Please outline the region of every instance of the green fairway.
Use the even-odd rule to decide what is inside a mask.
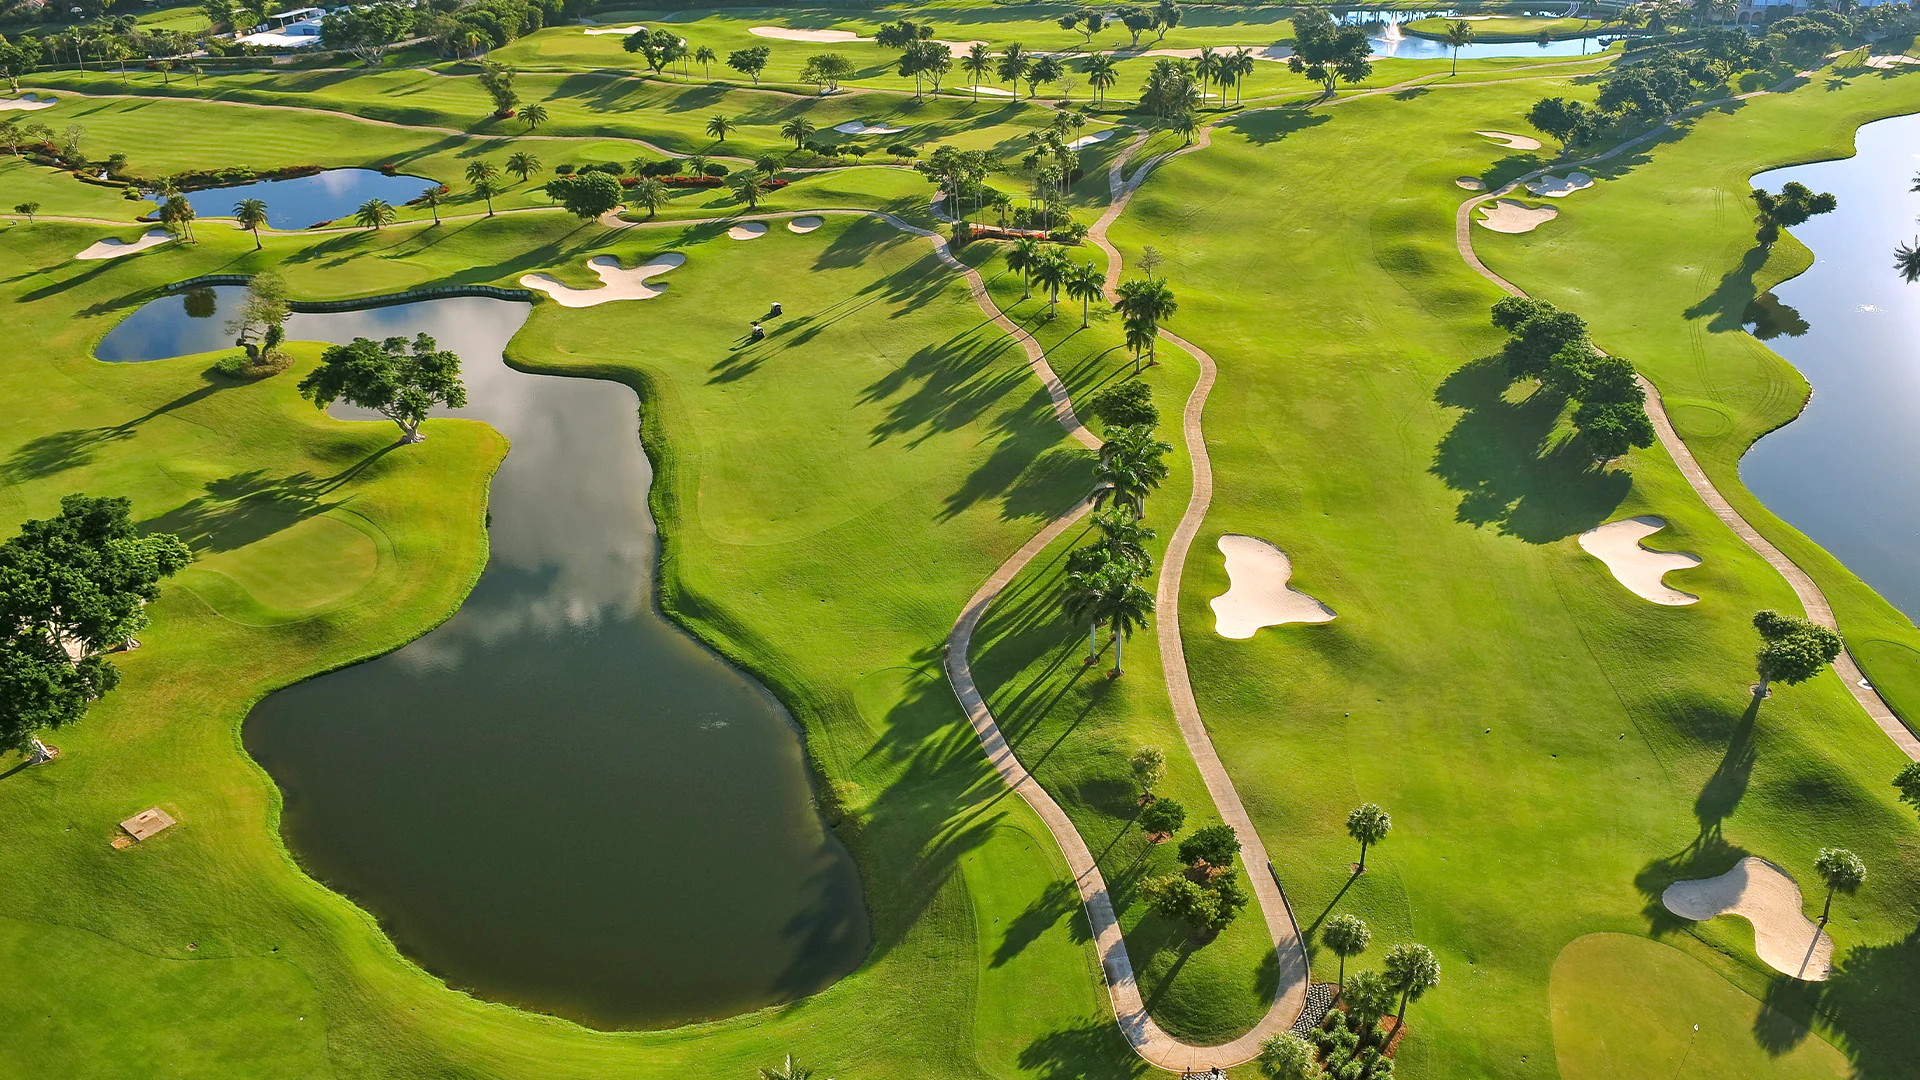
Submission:
[[[1466,21],[1472,29],[1474,41],[1485,42],[1532,41],[1544,37],[1561,39],[1601,33],[1605,24],[1591,19],[1528,16],[1496,15],[1492,16],[1470,16],[1463,20],[1449,17],[1430,17],[1413,20],[1402,24],[1402,30],[1406,33],[1428,38],[1444,40],[1448,27],[1459,21]]]
[[[223,167],[383,168],[451,185],[441,224],[413,205],[390,227],[243,232],[203,211],[197,239],[101,262],[72,258],[101,237],[137,238],[156,204],[13,156],[0,156],[0,209],[36,201],[40,220],[0,222],[0,301],[14,345],[0,357],[0,537],[77,491],[128,497],[141,526],[187,539],[197,560],[165,585],[120,687],[51,739],[64,753],[45,769],[0,755],[0,980],[0,1077],[750,1078],[788,1054],[838,1080],[1117,1080],[1154,1074],[1117,1027],[1088,922],[1055,837],[995,773],[943,670],[942,643],[981,582],[1091,488],[1093,457],[1064,431],[1034,366],[929,244],[868,211],[936,229],[933,186],[888,147],[991,150],[990,183],[1025,205],[1037,178],[1023,161],[1061,106],[1090,104],[1079,54],[1130,44],[1116,24],[1090,42],[1055,21],[1074,8],[957,2],[919,9],[730,9],[663,17],[722,61],[651,76],[617,36],[552,25],[490,52],[546,121],[495,120],[475,63],[397,52],[379,69],[313,61],[202,73],[43,70],[24,81],[62,99],[31,117],[143,177]],[[1408,941],[1431,946],[1445,975],[1409,1012],[1394,1071],[1404,1079],[1904,1075],[1920,1046],[1920,837],[1888,780],[1904,760],[1829,671],[1752,702],[1755,610],[1798,610],[1789,585],[1705,506],[1659,445],[1595,466],[1551,393],[1505,378],[1489,307],[1502,294],[1463,262],[1454,237],[1463,175],[1496,187],[1554,160],[1475,133],[1521,132],[1540,97],[1591,99],[1612,55],[1552,60],[1386,61],[1330,97],[1282,63],[1256,62],[1240,109],[1202,107],[1200,143],[1132,105],[1158,51],[1291,44],[1290,8],[1189,6],[1164,39],[1148,30],[1078,134],[1114,133],[1082,150],[1064,202],[1083,225],[1109,205],[1109,166],[1144,134],[1124,173],[1166,154],[1110,231],[1131,277],[1152,247],[1180,305],[1166,327],[1210,353],[1220,369],[1202,418],[1214,485],[1177,596],[1186,662],[1208,734],[1273,862],[1232,871],[1281,882],[1322,982],[1338,962],[1318,936],[1335,913],[1363,916],[1374,938],[1349,975]],[[660,537],[659,607],[778,696],[801,730],[819,810],[858,862],[874,945],[855,972],[796,1003],[671,1030],[606,1032],[471,997],[402,956],[372,913],[310,879],[280,836],[281,794],[239,739],[248,709],[273,689],[400,647],[452,615],[488,561],[488,485],[507,440],[480,422],[433,419],[422,445],[395,445],[392,424],[335,422],[296,393],[322,347],[295,342],[292,371],[250,383],[217,374],[224,351],[140,364],[94,360],[102,336],[178,280],[279,270],[298,299],[362,298],[449,284],[512,286],[535,271],[587,288],[595,255],[630,267],[667,252],[686,256],[657,298],[570,309],[540,297],[506,354],[517,369],[632,385]],[[1800,407],[1805,380],[1738,327],[1744,303],[1809,260],[1792,239],[1753,257],[1746,177],[1759,169],[1843,152],[1863,121],[1920,108],[1920,78],[1843,65],[1788,92],[1719,107],[1607,162],[1533,234],[1472,233],[1492,270],[1591,321],[1597,344],[1635,361],[1722,492],[1827,591],[1853,654],[1897,709],[1920,715],[1920,630],[1739,486],[1739,454]],[[1033,559],[984,614],[967,660],[1003,735],[1095,855],[1152,1021],[1194,1046],[1231,1041],[1266,1015],[1282,970],[1256,906],[1208,942],[1148,907],[1140,885],[1183,866],[1141,830],[1131,755],[1158,746],[1190,832],[1221,820],[1174,716],[1155,625],[1128,639],[1123,677],[1083,662],[1088,628],[1062,615],[1067,551],[1090,535],[1078,525]],[[1024,292],[1000,242],[956,250],[985,280],[985,299],[1034,339],[1075,404],[1137,377],[1154,391],[1170,473],[1144,507],[1158,561],[1196,488],[1180,418],[1201,366],[1168,341],[1138,376],[1113,308]],[[1664,887],[1760,855],[1792,872],[1817,915],[1816,851],[1840,844],[1865,858],[1868,885],[1835,903],[1833,980],[1801,985],[1761,963],[1745,921],[1683,922],[1659,904]],[[811,152],[754,211],[724,186],[582,222],[540,190],[558,167],[704,155],[732,170],[792,149],[791,120],[865,154],[828,169]],[[938,39],[1066,52],[1075,82],[974,99],[959,65],[924,99],[873,41],[793,42],[751,33],[766,25],[871,34],[902,15],[933,22]],[[1222,638],[1209,602],[1228,590],[1221,536],[1270,540],[1335,620]],[[1639,513],[1667,519],[1652,545],[1704,559],[1667,579],[1699,603],[1657,607],[1626,591],[1577,534]],[[1355,876],[1346,812],[1371,800],[1395,823]],[[1473,23],[1480,40],[1578,31],[1581,19],[1505,16]],[[845,53],[858,71],[832,96],[797,81],[807,55]],[[116,822],[156,805],[180,824],[126,851],[110,848]],[[537,155],[492,201],[472,195],[468,165]],[[758,87],[723,60],[757,44],[773,56]],[[700,890],[699,874],[655,858],[659,888]],[[653,24],[658,11],[594,10],[599,28]],[[767,234],[734,241],[729,224],[759,217]],[[900,134],[836,134],[856,119]],[[764,342],[745,334],[778,301]],[[1106,269],[1091,243],[1068,257]],[[149,14],[185,27],[197,9]]]

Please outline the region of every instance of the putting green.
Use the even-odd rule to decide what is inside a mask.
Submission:
[[[263,526],[271,530],[270,534],[241,548],[204,556],[194,563],[199,572],[226,578],[265,608],[304,613],[328,605],[357,593],[373,579],[380,564],[379,545],[363,526],[342,515],[302,518],[289,511],[270,512]]]
[[[1845,1056],[1802,1024],[1767,1007],[1694,958],[1668,945],[1633,935],[1597,932],[1574,940],[1560,952],[1552,967],[1550,990],[1555,1054],[1563,1080],[1616,1080],[1627,1077],[1697,1080],[1708,1078],[1769,1076],[1789,1080],[1848,1077],[1855,1074]]]

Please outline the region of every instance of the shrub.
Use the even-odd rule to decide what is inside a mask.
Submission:
[[[886,148],[887,152],[897,158],[909,159],[917,157],[917,151],[913,146],[906,144],[893,144]]]
[[[723,177],[727,175],[729,171],[726,165],[718,163],[710,163],[705,165],[702,171],[703,175],[710,177]]]
[[[576,167],[570,163],[563,163],[555,165],[553,170],[556,175],[567,176],[575,173]]]

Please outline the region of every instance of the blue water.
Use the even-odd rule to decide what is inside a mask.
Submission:
[[[1815,390],[1802,416],[1757,443],[1741,462],[1741,479],[1773,511],[1827,549],[1912,619],[1920,615],[1920,477],[1920,375],[1920,285],[1908,285],[1892,270],[1895,245],[1917,242],[1920,195],[1910,190],[1920,169],[1920,114],[1867,124],[1857,133],[1855,157],[1759,173],[1752,184],[1775,192],[1791,180],[1836,195],[1839,208],[1790,231],[1815,254],[1813,267],[1772,291],[1777,303],[1797,312],[1767,344],[1799,369]]]
[[[136,362],[234,348],[237,336],[224,328],[228,316],[219,313],[234,311],[246,289],[241,286],[225,286],[202,289],[194,289],[150,301],[114,327],[94,350],[98,359],[115,362]]]
[[[425,178],[404,174],[388,176],[374,169],[331,169],[311,176],[282,180],[267,180],[231,186],[205,189],[184,193],[198,217],[232,217],[236,203],[247,198],[258,198],[266,202],[270,227],[285,230],[303,229],[320,222],[348,218],[367,200],[379,198],[397,207],[417,197],[436,182]]]
[[[1345,13],[1339,20],[1347,24],[1369,26],[1375,59],[1450,59],[1454,51],[1443,42],[1411,35],[1399,36],[1397,30],[1389,28],[1415,19],[1456,16],[1457,12],[1449,10],[1384,11],[1380,10],[1358,10]],[[1532,57],[1549,58],[1575,56],[1603,52],[1617,37],[1611,35],[1552,41],[1545,44],[1530,41],[1468,44],[1459,50],[1459,59],[1521,58]],[[1526,13],[1544,16],[1559,16],[1564,12],[1558,9]]]

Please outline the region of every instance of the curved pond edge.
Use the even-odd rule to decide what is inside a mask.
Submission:
[[[243,727],[258,705],[277,692],[393,654],[447,624],[465,605],[491,561],[490,519],[494,478],[510,450],[507,438],[491,425],[475,419],[499,440],[499,451],[487,468],[478,527],[477,561],[463,572],[454,602],[393,639],[265,689],[243,704],[230,731],[235,751],[268,788],[267,821],[271,842],[288,866],[330,898],[344,904],[374,932],[381,951],[446,990],[484,1007],[562,1023],[600,1034],[691,1029],[790,1008],[835,987],[866,967],[874,956],[873,911],[867,896],[874,883],[860,849],[840,827],[848,818],[814,752],[809,727],[798,719],[797,701],[817,706],[816,698],[772,674],[780,667],[770,646],[682,582],[675,570],[680,548],[678,500],[669,492],[680,469],[659,413],[660,398],[651,375],[642,368],[616,364],[558,364],[534,362],[516,354],[517,330],[502,348],[502,362],[514,370],[533,375],[612,382],[627,386],[638,398],[637,436],[652,473],[647,500],[658,543],[652,604],[660,616],[691,641],[756,684],[775,703],[798,738],[811,803],[830,839],[847,851],[860,879],[860,907],[869,929],[865,950],[853,968],[807,994],[731,1014],[651,1027],[601,1029],[568,1016],[492,999],[453,984],[401,949],[378,915],[358,900],[313,875],[287,842],[283,826],[285,796],[277,780],[245,747]],[[479,297],[521,302],[537,307],[550,300],[530,290],[479,284],[454,284],[330,301],[288,299],[289,310],[306,313],[342,312],[461,297]],[[245,286],[252,274],[208,274],[163,285],[160,295],[172,295],[200,286]],[[213,612],[205,600],[191,593],[194,604]]]

